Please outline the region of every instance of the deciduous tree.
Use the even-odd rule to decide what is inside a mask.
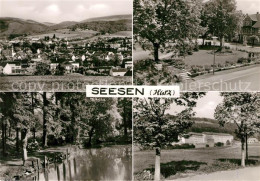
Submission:
[[[174,142],[178,140],[178,135],[180,135],[193,124],[190,118],[196,113],[192,110],[196,105],[196,100],[206,94],[202,92],[198,93],[193,93],[182,93],[179,98],[167,98],[162,99],[158,98],[140,99],[135,99],[134,106],[134,142],[142,145],[143,146],[147,146],[155,148],[155,152],[156,156],[155,161],[155,180],[160,180],[160,162],[161,148]],[[171,104],[175,104],[179,106],[183,106],[183,110],[175,115],[175,119],[169,119],[165,112],[170,108]]]
[[[133,28],[135,41],[141,45],[144,50],[149,50],[153,51],[154,60],[157,62],[159,61],[159,51],[163,52],[176,50],[175,44],[182,43],[188,40],[191,40],[199,35],[201,30],[200,23],[201,0],[187,0],[189,1],[181,0],[134,0],[134,30]]]
[[[260,124],[259,126],[260,118],[260,94],[258,93],[253,93],[248,92],[244,93],[221,93],[221,94],[224,98],[223,102],[217,106],[216,110],[215,111],[215,118],[219,121],[220,125],[224,126],[227,123],[232,122],[230,123],[235,123],[237,126],[236,134],[237,136],[241,141],[241,166],[245,166],[245,150],[244,146],[247,141],[247,137],[256,133],[260,131]]]

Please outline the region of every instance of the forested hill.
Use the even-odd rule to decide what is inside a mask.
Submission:
[[[121,31],[132,31],[132,20],[130,19],[120,19],[122,20],[110,21],[95,21],[80,23],[70,27],[72,29],[80,28],[83,29],[89,29],[103,33],[115,33]]]
[[[200,133],[203,132],[209,132],[222,133],[226,133],[231,134],[235,136],[234,132],[235,132],[236,127],[235,123],[229,123],[224,126],[225,127],[220,126],[217,120],[208,118],[192,118],[192,119],[194,122],[193,126],[187,131]]]
[[[187,132],[195,132],[199,133],[206,132],[225,133],[232,134],[234,137],[235,135],[235,131],[237,127],[235,124],[236,123],[229,123],[224,126],[225,127],[220,126],[218,121],[214,119],[206,118],[201,118],[195,117],[191,119],[194,122],[191,128],[188,129]],[[175,119],[175,116],[171,115],[166,115],[171,119]]]
[[[25,20],[17,18],[11,18],[7,17],[5,18],[0,18],[0,35],[20,34],[29,34],[40,33],[45,32],[49,30],[49,27],[44,24],[35,21],[29,20]]]

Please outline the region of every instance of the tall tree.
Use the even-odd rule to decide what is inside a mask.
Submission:
[[[128,134],[128,129],[131,129],[132,127],[132,99],[130,98],[119,98],[118,101],[118,106],[120,114],[122,117],[122,126],[124,135],[124,139],[127,143],[129,135]]]
[[[260,94],[258,93],[252,93],[248,92],[244,93],[238,93],[240,92],[236,93],[221,93],[221,94],[224,98],[223,102],[217,106],[216,110],[215,111],[215,118],[220,121],[218,122],[223,126],[227,123],[231,122],[236,124],[237,126],[236,134],[237,136],[241,141],[241,166],[245,166],[245,143],[247,142],[247,138],[248,136],[260,131],[260,124],[259,126],[260,118]]]
[[[201,0],[187,0],[189,1],[181,0],[134,0],[134,30],[133,28],[135,41],[141,45],[144,50],[149,50],[153,51],[154,60],[157,62],[159,61],[159,51],[163,52],[172,50],[171,51],[175,50],[175,45],[179,43],[182,44],[187,40],[191,40],[199,35],[201,30],[199,17],[200,17],[201,6],[202,4]]]
[[[142,145],[143,146],[147,146],[155,148],[155,173],[154,180],[160,180],[160,164],[161,148],[173,142],[178,141],[178,135],[183,134],[185,130],[189,128],[192,124],[192,121],[190,119],[194,114],[193,109],[196,105],[196,100],[206,94],[202,92],[198,93],[182,93],[179,98],[174,98],[162,99],[158,98],[140,99],[135,99],[134,106],[134,119],[135,117],[134,126],[134,142]],[[177,114],[176,114],[174,119],[169,119],[165,112],[171,108],[169,107],[173,104],[183,107],[183,110]]]
[[[210,34],[217,36],[220,40],[220,45],[222,48],[223,44],[223,38],[228,36],[230,35],[234,35],[238,30],[241,26],[242,18],[242,13],[236,10],[236,1],[234,0],[211,0],[205,3],[205,19],[207,19],[207,23],[205,24],[208,28]]]

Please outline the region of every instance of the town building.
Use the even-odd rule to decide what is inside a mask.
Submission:
[[[126,74],[127,70],[126,68],[111,68],[110,73],[111,76],[124,76]]]
[[[257,143],[260,141],[256,138],[253,137],[248,139],[248,144]]]
[[[22,68],[20,64],[18,63],[6,63],[4,67],[3,65],[3,74],[9,75],[14,74],[20,74],[22,72]]]
[[[197,147],[205,147],[208,145],[209,147],[213,147],[215,143],[219,143],[217,142],[223,143],[226,147],[226,145],[230,145],[233,142],[234,138],[232,135],[224,133],[203,132],[201,132],[203,133],[199,133],[191,132],[187,134],[180,137],[179,138],[179,143],[184,144],[194,144],[196,148]]]
[[[260,15],[258,11],[256,14],[247,15],[249,14],[247,14],[243,21],[243,25],[242,30],[240,37],[240,40],[244,42],[244,43],[247,42],[248,38],[249,37],[253,35],[256,35],[260,37]]]

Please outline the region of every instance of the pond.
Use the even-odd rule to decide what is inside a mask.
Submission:
[[[108,147],[97,149],[79,149],[75,152],[69,156],[69,159],[64,161],[62,164],[56,165],[48,169],[45,169],[44,173],[40,173],[35,180],[132,180],[132,146],[114,146],[112,147]]]

